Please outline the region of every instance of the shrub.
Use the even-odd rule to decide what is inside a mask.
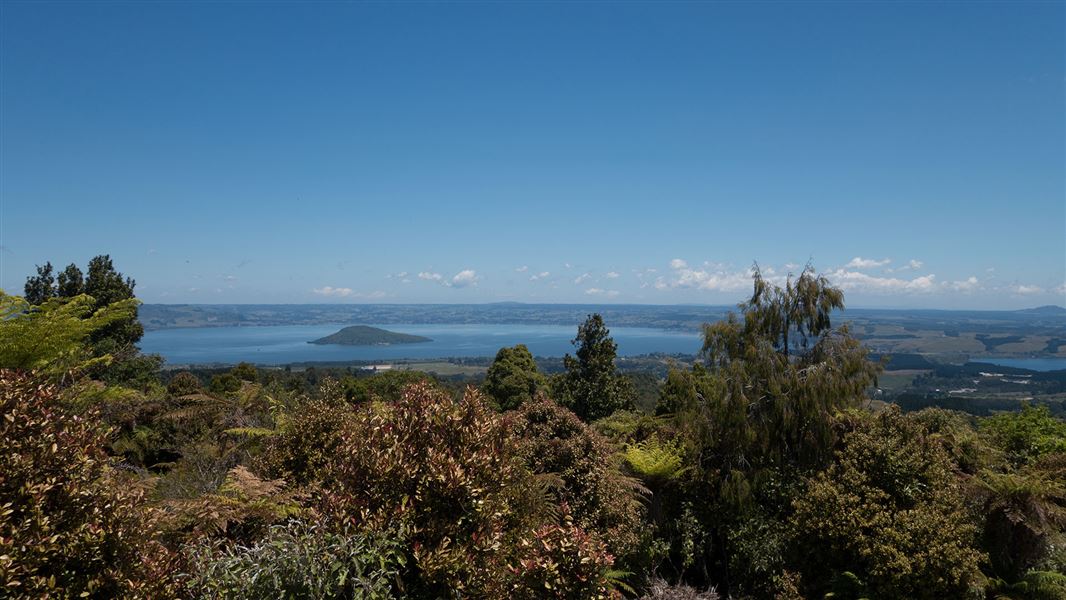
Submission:
[[[145,504],[143,493],[110,465],[103,449],[106,433],[91,413],[79,416],[65,411],[57,401],[57,389],[29,376],[0,369],[0,580],[0,589],[17,597],[166,597],[175,591],[167,573],[172,557],[153,539],[155,515]]]
[[[620,594],[613,588],[614,582],[609,577],[609,570],[614,558],[608,553],[604,544],[574,525],[567,514],[562,524],[547,524],[519,542],[523,557],[510,567],[514,577],[509,597],[517,600],[577,599],[593,599],[620,598]]]
[[[202,391],[202,384],[199,378],[189,371],[182,371],[173,376],[167,386],[167,390],[171,395],[180,396],[196,393]]]
[[[660,579],[652,582],[646,595],[642,596],[641,600],[719,600],[719,595],[713,590],[701,592],[692,587],[684,585],[670,585],[665,581]]]
[[[483,389],[497,404],[502,410],[513,410],[547,388],[547,378],[539,372],[535,360],[525,345],[519,344],[513,347],[504,347],[499,350],[487,371]]]
[[[1020,466],[1045,454],[1055,452],[1066,453],[1066,422],[1051,415],[1048,407],[1043,405],[1035,407],[1026,404],[1020,412],[1001,414],[981,420],[981,429],[991,440],[996,447],[1004,451],[1013,463]]]
[[[555,490],[559,504],[566,503],[572,511],[574,522],[583,529],[600,537],[614,556],[623,556],[633,551],[640,540],[643,512],[637,492],[639,484],[621,473],[614,461],[615,450],[605,438],[594,431],[570,411],[542,396],[523,405],[516,415],[512,426],[520,441],[520,452],[530,469],[536,473],[554,473],[561,478],[563,485]]]
[[[191,548],[188,587],[197,597],[256,600],[267,598],[345,598],[374,600],[400,597],[396,581],[404,560],[398,540],[378,533],[340,531],[332,532],[298,522],[274,526],[263,539],[249,546],[230,544],[201,544]]]
[[[977,565],[983,558],[975,548],[977,528],[968,521],[948,456],[937,439],[915,422],[901,416],[895,407],[875,417],[861,418],[845,436],[833,465],[810,480],[807,492],[796,499],[792,521],[797,562],[804,582],[816,587],[807,591],[819,596],[839,586],[858,589],[870,598],[971,598],[980,578]]]
[[[471,389],[459,403],[427,384],[410,386],[395,404],[369,404],[358,407],[343,428],[339,440],[323,470],[322,510],[333,518],[360,527],[380,528],[401,524],[410,532],[405,550],[410,562],[403,574],[406,592],[415,597],[485,596],[507,584],[506,561],[519,537],[532,527],[518,510],[520,496],[529,489],[530,479],[517,455],[515,442],[497,414],[486,406],[480,395]]]
[[[302,485],[318,480],[325,465],[332,459],[341,443],[341,430],[354,415],[353,409],[342,399],[317,398],[304,400],[280,419],[278,433],[269,438],[258,465],[261,469],[274,476],[284,477],[291,482]]]

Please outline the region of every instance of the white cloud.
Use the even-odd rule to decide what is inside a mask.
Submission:
[[[515,270],[516,272],[521,273],[528,271],[528,266],[524,265],[523,266],[517,267]]]
[[[690,268],[683,259],[674,259],[669,263],[673,273],[668,277],[658,277],[654,285],[656,289],[682,288],[697,289],[711,291],[738,291],[751,286],[751,270],[735,271],[729,271],[724,265],[713,263],[706,263],[700,268]]]
[[[890,263],[891,259],[884,259],[880,260],[872,259],[865,259],[861,257],[854,257],[844,268],[866,269],[882,267]]]
[[[235,276],[231,275],[226,275],[222,277],[223,280],[229,282],[234,282],[238,280],[239,279]]]
[[[615,279],[619,277],[620,277],[619,273],[612,271],[607,273],[606,273],[605,277],[608,279]]]
[[[544,279],[550,276],[550,272],[546,271],[540,273],[531,275],[529,279],[531,281],[536,281]]]
[[[846,291],[853,291],[869,293],[921,293],[934,291],[936,286],[935,275],[930,274],[910,279],[906,279],[894,277],[878,277],[855,271],[848,271],[844,269],[838,269],[827,274],[827,277],[837,286]]]
[[[914,259],[910,259],[907,264],[901,266],[896,268],[890,268],[886,269],[886,272],[891,273],[895,272],[910,271],[915,271],[922,268],[924,264],[922,261]]]
[[[606,290],[598,288],[590,288],[583,292],[587,295],[602,295],[611,298],[619,296],[619,292],[616,290]]]
[[[1039,294],[1045,291],[1041,287],[1033,285],[1024,285],[1020,284],[1013,287],[1014,293],[1021,295],[1030,295]]]
[[[452,277],[450,284],[453,287],[459,288],[471,286],[476,286],[478,278],[475,271],[470,269],[466,269],[461,271]]]
[[[436,282],[443,283],[443,278],[442,274],[425,271],[418,273],[418,278],[423,280]]]
[[[588,280],[592,277],[590,273],[583,273],[574,279],[574,284],[579,285]]]
[[[311,291],[317,295],[332,297],[347,297],[353,295],[353,289],[343,287],[337,288],[330,286],[325,286],[320,288],[315,288]]]
[[[1063,283],[1063,284],[1057,287],[1052,290],[1057,294],[1062,295],[1066,295],[1066,282]]]
[[[972,276],[962,281],[954,281],[949,284],[950,289],[960,292],[971,292],[976,290],[980,287],[979,281],[976,277]]]
[[[800,265],[796,263],[788,262],[790,263],[786,263],[782,266],[784,267],[786,271],[794,271],[798,269],[799,269]]]

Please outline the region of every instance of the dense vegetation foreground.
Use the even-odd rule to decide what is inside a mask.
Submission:
[[[134,282],[116,272],[107,257],[95,258],[86,277],[72,264],[55,279],[48,264],[27,282],[25,297],[0,296],[0,597],[25,598],[707,598],[1066,598],[1066,424],[1039,406],[983,418],[937,409],[906,413],[866,398],[881,369],[845,328],[831,325],[829,313],[844,306],[842,294],[809,269],[779,288],[755,273],[753,297],[726,320],[706,325],[700,364],[672,371],[659,385],[655,415],[634,410],[632,381],[615,370],[615,345],[598,314],[581,324],[564,372],[546,377],[525,347],[502,348],[481,385],[461,388],[420,373],[394,372],[360,376],[257,369],[247,363],[212,377],[163,371],[159,358],[140,354]]]

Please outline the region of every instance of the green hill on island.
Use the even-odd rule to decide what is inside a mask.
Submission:
[[[308,342],[312,344],[361,345],[383,345],[419,343],[432,341],[431,339],[421,336],[393,332],[374,327],[358,325],[346,327],[335,333],[319,339]]]

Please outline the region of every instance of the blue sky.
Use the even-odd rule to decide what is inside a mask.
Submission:
[[[809,261],[844,288],[850,306],[1012,308],[1066,302],[1066,7],[1065,3],[458,3],[3,3],[0,10],[0,288],[18,292],[35,263],[84,264],[92,255],[109,252],[147,302],[539,302],[734,303],[751,289],[746,272],[755,260],[776,278]]]

